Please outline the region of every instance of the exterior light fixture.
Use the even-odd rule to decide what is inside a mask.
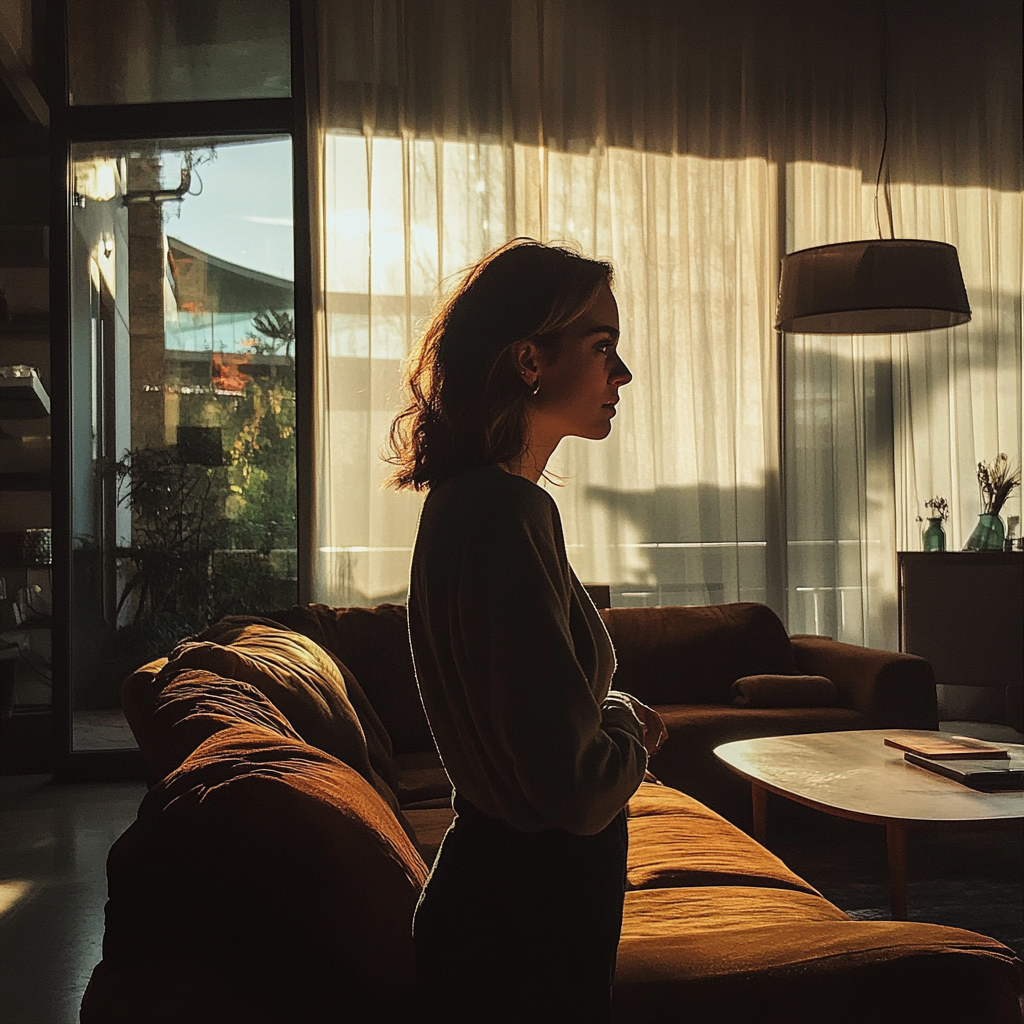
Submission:
[[[883,3],[882,98],[884,129],[874,200],[878,239],[824,245],[792,252],[782,259],[775,330],[793,333],[818,334],[887,334],[916,332],[956,326],[972,319],[956,248],[941,241],[896,238],[894,233],[888,167],[885,174],[884,193],[890,237],[883,239],[878,209],[879,190],[887,147],[888,125],[887,92],[888,66],[888,39],[886,11]]]
[[[92,159],[75,161],[73,167],[75,206],[85,207],[85,199],[100,202],[108,201],[123,193],[124,173],[119,161],[113,158],[97,157]]]

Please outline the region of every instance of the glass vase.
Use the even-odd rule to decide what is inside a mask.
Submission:
[[[964,546],[963,550],[980,552],[987,551],[1002,551],[1005,533],[1004,524],[998,515],[990,513],[981,513],[978,523]]]
[[[928,525],[923,532],[923,550],[926,552],[944,552],[946,549],[946,536],[942,524],[941,518],[927,518]]]

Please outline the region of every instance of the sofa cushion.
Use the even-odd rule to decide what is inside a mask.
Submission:
[[[397,777],[391,738],[354,674],[340,658],[313,640],[317,658],[328,658],[342,678],[346,696],[354,709],[363,732],[371,765],[393,791],[397,789]],[[302,645],[313,639],[298,631],[291,630],[282,623],[270,618],[251,616],[227,616],[191,640],[213,640],[217,642],[231,642],[229,637],[239,632],[239,627],[251,624],[264,626],[298,636]]]
[[[433,739],[420,701],[412,660],[405,605],[384,604],[371,608],[336,608],[320,604],[310,604],[269,612],[267,616],[307,636],[336,656],[354,673],[391,737],[395,755],[434,750]]]
[[[749,815],[750,787],[712,754],[715,747],[726,742],[757,737],[870,728],[868,719],[861,713],[844,708],[759,709],[714,705],[672,704],[656,706],[665,721],[669,736],[662,748],[650,761],[650,770],[664,783],[680,790],[734,820]]]
[[[761,673],[795,675],[799,671],[785,628],[773,611],[763,604],[736,603],[701,607],[619,608],[601,610],[616,650],[617,664],[613,685],[651,704],[726,704],[731,699],[731,684],[739,678]]]
[[[629,844],[627,878],[631,889],[721,885],[792,889],[816,895],[817,891],[793,872],[780,860],[731,823],[690,797],[667,786],[644,782],[629,803]]]
[[[198,746],[217,732],[241,724],[260,726],[283,738],[301,740],[300,736],[280,710],[254,685],[198,669],[182,669],[165,677],[154,698],[149,741],[144,754],[159,780],[179,767]]]
[[[914,922],[853,921],[823,898],[800,892],[774,889],[714,886],[627,892],[613,993],[614,1019],[647,1024],[677,1022],[684,1007],[686,1020],[704,1024],[731,1022],[876,1022],[904,1024],[909,1021],[1019,1022],[1018,965],[1010,949],[993,939],[958,929]]]
[[[104,945],[105,972],[116,977],[157,964],[165,983],[133,994],[140,1002],[124,1020],[207,1020],[204,994],[221,989],[245,991],[263,1010],[251,1019],[288,1022],[348,1019],[403,1020],[414,991],[414,964],[411,937],[412,914],[427,873],[426,866],[383,800],[358,773],[324,752],[255,724],[242,724],[213,734],[143,800],[137,820],[114,845],[108,860],[109,897]]]
[[[185,668],[198,668],[252,684],[277,706],[306,742],[340,759],[372,783],[373,777],[363,728],[348,695],[344,678],[326,653],[304,636],[279,628],[243,620],[228,620],[212,626],[196,637],[177,645],[161,673],[166,679]]]
[[[740,707],[765,708],[775,707],[784,708],[834,707],[838,702],[838,692],[832,681],[821,675],[780,675],[760,674],[741,678],[732,684],[732,705]]]

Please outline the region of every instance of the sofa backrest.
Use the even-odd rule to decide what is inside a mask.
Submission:
[[[136,821],[115,844],[108,859],[109,890],[102,976],[122,979],[156,967],[164,983],[127,994],[137,1005],[124,1006],[125,993],[97,986],[92,995],[91,1019],[111,1020],[96,1003],[120,999],[118,1020],[208,1020],[207,993],[220,990],[243,991],[261,1010],[253,1019],[272,1021],[402,1020],[416,989],[410,921],[428,869],[384,801],[358,773],[323,752],[257,724],[242,722],[211,735],[144,799]]]
[[[764,674],[796,675],[800,672],[784,625],[769,607],[754,602],[716,605],[604,609],[600,611],[615,645],[618,667],[613,685],[653,704],[729,703],[732,683],[745,675]],[[319,603],[271,612],[267,616],[308,637],[333,654],[352,671],[389,732],[396,755],[435,749],[419,697],[411,655],[405,606],[386,604],[371,608],[336,608]]]
[[[404,605],[384,604],[371,608],[354,607],[338,608],[320,604],[311,604],[270,612],[267,616],[308,637],[339,659],[355,676],[390,736],[395,754],[434,751],[433,739],[420,701],[411,654],[406,609]]]
[[[205,669],[230,679],[246,682],[260,690],[281,712],[304,741],[340,759],[374,784],[364,730],[349,695],[345,679],[332,659],[316,644],[306,637],[272,623],[265,624],[242,617],[228,617],[175,647],[163,672],[165,676],[185,668]]]
[[[706,606],[671,606],[652,608],[617,608],[600,610],[616,650],[617,668],[612,685],[652,704],[725,704],[731,700],[731,684],[741,677],[758,674],[798,675],[799,671],[790,641],[781,620],[766,605],[754,603],[736,603]]]

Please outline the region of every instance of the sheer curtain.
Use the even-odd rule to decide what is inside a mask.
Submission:
[[[823,634],[893,650],[896,645],[896,502],[893,461],[892,344],[890,336],[786,336],[788,566],[790,629]],[[787,167],[790,202],[787,248],[791,251],[825,243],[875,237],[874,183],[864,183],[860,169],[803,161]]]
[[[979,515],[976,463],[1004,452],[1019,461],[1021,453],[1021,300],[1024,256],[1021,160],[1020,5],[995,3],[978,10],[914,2],[891,6],[888,18],[888,158],[894,235],[945,241],[957,246],[973,315],[970,323],[950,330],[888,337],[786,337],[788,565],[790,627],[894,650],[897,644],[896,550],[920,550],[924,500],[941,495],[951,503],[947,548],[960,550]],[[875,200],[883,123],[868,129],[853,123],[837,96],[829,119],[797,121],[792,145],[812,158],[825,137],[834,151],[824,159],[795,160],[786,167],[787,250],[875,236],[890,233],[883,193]],[[1020,491],[1008,503],[1003,515],[1020,515]]]
[[[625,358],[634,374],[607,442],[564,441],[551,467],[565,483],[551,491],[562,513],[571,560],[583,580],[611,584],[614,604],[768,601],[798,631],[828,632],[849,640],[893,646],[895,547],[915,543],[911,489],[942,487],[921,469],[926,436],[938,454],[950,445],[932,429],[919,380],[927,378],[934,407],[935,347],[918,367],[910,339],[777,339],[772,327],[781,250],[875,234],[872,194],[881,140],[878,88],[879,27],[857,3],[831,6],[810,23],[802,4],[683,4],[502,0],[483,5],[455,0],[349,0],[313,5],[319,51],[322,308],[318,349],[315,599],[338,605],[403,600],[420,497],[381,490],[387,467],[378,457],[399,401],[400,364],[437,296],[458,271],[517,234],[570,242],[615,264]],[[1009,433],[1020,420],[1020,272],[1020,231],[1007,196],[1020,202],[1017,191],[974,180],[978,203],[999,206],[1003,220],[989,225],[1003,255],[997,272],[1009,297],[1002,321],[1003,365],[1017,353],[1016,382],[999,375],[1005,422],[999,450],[1019,450]],[[959,184],[893,184],[897,232],[957,241],[909,208],[947,203]],[[996,274],[992,261],[979,260],[979,284],[967,283],[974,303]],[[954,389],[981,394],[974,362]],[[918,147],[933,167],[935,141],[926,133]],[[913,168],[915,154],[901,151],[893,169]]]
[[[1022,432],[1021,409],[1022,352],[1021,283],[1024,276],[1024,204],[1021,193],[973,187],[902,186],[894,193],[894,215],[899,233],[945,240],[957,245],[972,310],[972,322],[951,330],[936,333],[923,345],[912,335],[894,339],[897,491],[900,500],[896,531],[902,548],[913,549],[919,545],[920,525],[914,517],[926,515],[923,502],[934,495],[946,497],[952,511],[946,527],[948,547],[960,549],[976,524],[980,508],[976,472],[978,461],[990,462],[1000,451],[1020,465]],[[1001,516],[1021,516],[1021,493],[1018,488],[1005,505]]]

